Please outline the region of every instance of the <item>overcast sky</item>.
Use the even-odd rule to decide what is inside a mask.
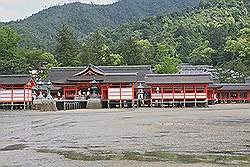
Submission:
[[[41,10],[45,8],[59,4],[61,4],[73,2],[77,1],[79,2],[86,3],[103,4],[108,4],[114,2],[114,0],[0,0],[0,22],[4,22],[12,20],[22,19],[31,15],[34,13],[36,13]]]

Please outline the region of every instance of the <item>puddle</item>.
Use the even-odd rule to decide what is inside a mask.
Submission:
[[[171,132],[169,131],[162,131],[158,133],[162,134],[167,134]]]
[[[17,144],[13,145],[9,145],[1,149],[0,150],[1,151],[6,151],[19,150],[24,150],[22,149],[29,147],[27,145],[23,144]]]
[[[120,152],[122,153],[109,152],[101,151],[93,153],[81,153],[74,151],[63,151],[55,150],[43,149],[39,149],[41,150],[37,150],[37,152],[42,153],[53,153],[64,156],[65,158],[73,160],[88,161],[99,161],[120,160],[145,161],[149,162],[168,161],[178,163],[184,163],[188,164],[197,163],[203,163],[226,164],[235,164],[236,161],[238,165],[243,164],[250,164],[250,155],[240,155],[236,156],[230,155],[208,155],[186,154],[181,154],[169,152],[160,151],[140,153],[138,152]]]
[[[145,137],[130,136],[125,136],[120,138],[125,139],[141,139]]]
[[[180,133],[187,134],[196,134],[200,132],[192,131],[180,131]]]
[[[250,130],[241,130],[243,131],[239,131],[237,132],[249,133],[250,133]]]
[[[88,147],[91,148],[103,148],[107,146],[99,145],[92,145]]]
[[[73,146],[62,146],[64,147],[60,147],[63,148],[76,149],[81,149],[81,147]]]
[[[154,137],[160,138],[161,137],[166,137],[170,135],[155,135]]]
[[[122,117],[122,119],[132,119],[134,117],[128,116],[124,116],[126,117]]]

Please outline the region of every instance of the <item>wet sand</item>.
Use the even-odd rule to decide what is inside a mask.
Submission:
[[[20,166],[24,167],[29,166],[94,166],[167,166],[174,167],[181,166],[188,167],[192,166],[216,167],[225,165],[213,164],[185,164],[173,162],[151,162],[129,161],[77,161],[68,159],[60,155],[52,153],[47,154],[38,152],[35,150],[42,149],[73,151],[84,153],[90,153],[98,151],[110,151],[118,153],[126,151],[143,153],[150,151],[163,151],[181,154],[188,154],[245,155],[250,155],[250,104],[228,104],[226,105],[218,105],[207,108],[155,108],[135,109],[85,110],[54,112],[16,111],[0,111],[0,166]],[[18,144],[23,147],[4,150],[8,146],[14,146]]]

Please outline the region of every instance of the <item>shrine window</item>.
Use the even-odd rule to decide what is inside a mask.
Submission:
[[[186,86],[185,88],[185,92],[188,93],[194,93],[194,86]]]
[[[163,93],[172,93],[172,90],[173,92],[172,86],[167,86],[169,87],[164,87],[163,89]]]
[[[237,96],[237,92],[230,92],[230,98],[235,99],[236,99],[238,95]]]
[[[241,91],[240,94],[240,98],[247,98],[247,92],[245,91]]]
[[[175,86],[174,89],[175,93],[184,93],[184,86]]]
[[[196,86],[196,93],[205,93],[205,89],[204,86]]]
[[[161,93],[161,88],[159,87],[156,87],[152,88],[152,93]]]

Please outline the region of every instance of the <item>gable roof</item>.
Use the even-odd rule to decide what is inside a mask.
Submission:
[[[145,80],[146,80],[146,84],[208,84],[213,82],[211,79],[211,78],[210,74],[206,74],[202,73],[203,74],[150,74],[146,75]]]
[[[28,75],[0,75],[0,84],[5,85],[24,85],[26,84],[32,79],[30,75],[26,74]]]
[[[87,74],[88,72],[92,72],[98,75],[102,75],[103,76],[105,74],[103,70],[91,64],[89,64],[84,70],[74,75],[74,76],[78,76]]]
[[[94,68],[98,70],[103,72],[105,77],[106,77],[110,76],[111,77],[110,74],[114,74],[116,77],[113,76],[112,79],[113,82],[115,77],[116,79],[116,81],[123,80],[124,75],[122,74],[129,74],[133,73],[133,76],[136,72],[137,76],[136,81],[145,81],[145,75],[147,74],[151,74],[153,73],[150,65],[139,65],[137,66],[94,66]],[[75,74],[81,75],[87,67],[85,66],[82,67],[54,67],[49,70],[49,72],[48,76],[46,80],[48,81],[49,80],[52,82],[62,82],[67,81],[67,79],[71,80],[72,79],[75,77],[75,79],[79,79],[83,77],[77,78],[79,77]],[[110,83],[111,81],[111,79],[110,78]],[[133,77],[132,80],[134,80]],[[120,74],[120,78],[119,76]]]

